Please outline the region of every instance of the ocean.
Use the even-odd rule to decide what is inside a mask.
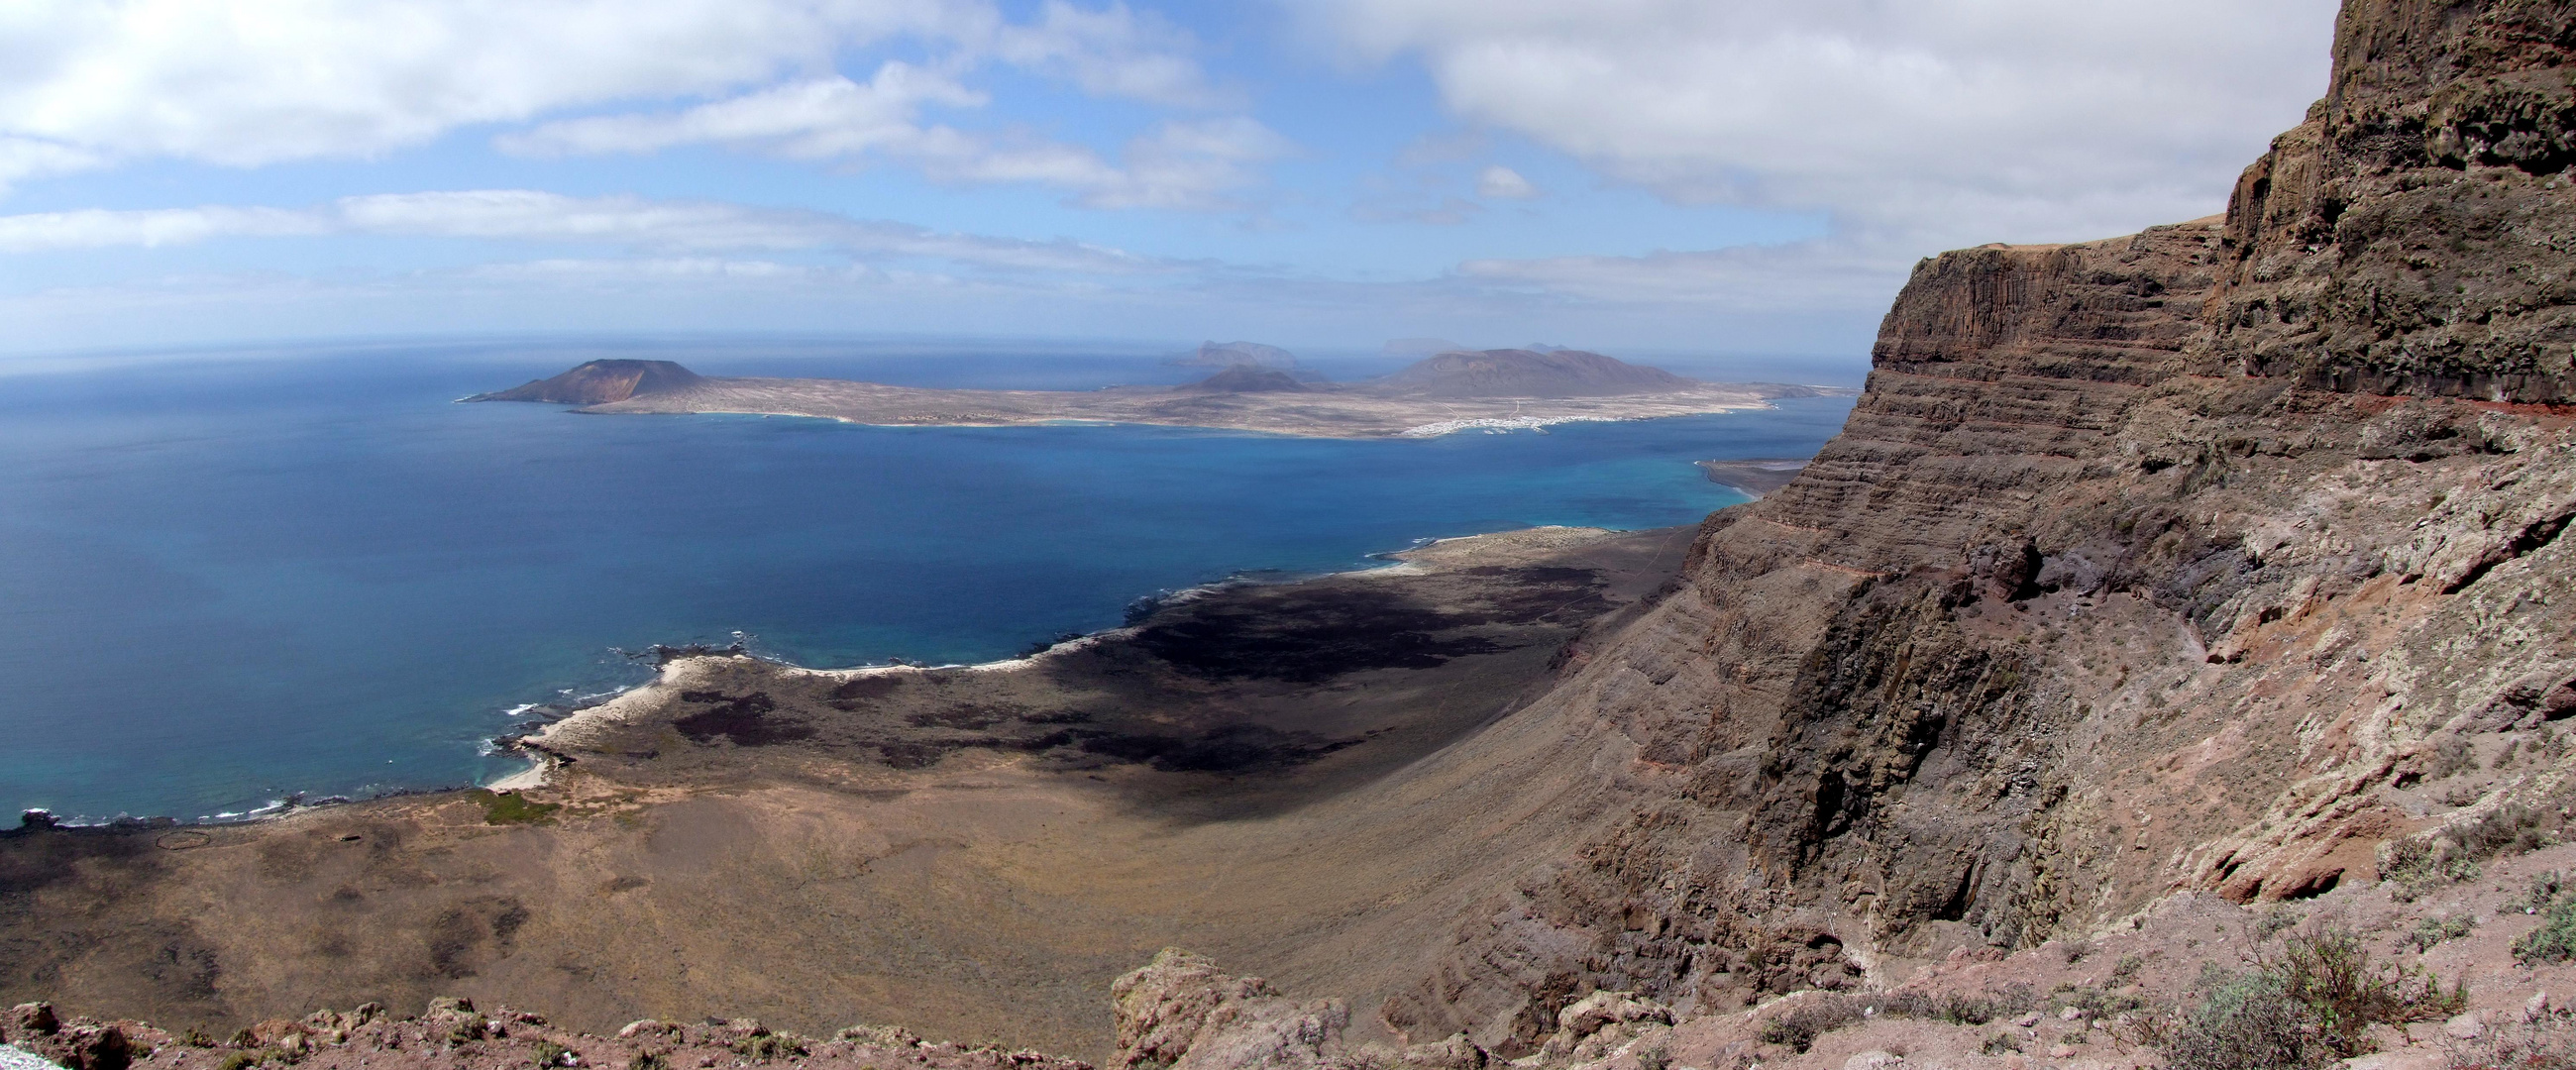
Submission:
[[[1794,399],[1771,411],[1398,441],[1334,441],[1151,427],[867,428],[815,420],[734,416],[578,416],[545,404],[452,404],[452,399],[554,373],[592,355],[674,356],[709,374],[835,374],[917,385],[1084,387],[1191,377],[1141,354],[886,346],[821,357],[707,343],[682,353],[593,345],[421,345],[117,362],[0,375],[0,803],[92,822],[122,815],[218,819],[251,814],[298,793],[308,799],[485,782],[525,766],[486,741],[528,725],[532,705],[571,703],[649,678],[634,652],[656,644],[733,643],[805,666],[990,661],[1064,635],[1117,626],[1138,599],[1234,576],[1285,576],[1364,567],[1421,540],[1556,523],[1637,529],[1687,523],[1741,498],[1703,478],[1693,460],[1808,455],[1840,428],[1851,399]]]

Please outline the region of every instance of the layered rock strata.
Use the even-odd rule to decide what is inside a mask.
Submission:
[[[2576,32],[2567,4],[2355,1],[2339,23],[2333,93],[2241,182],[2227,215],[2103,242],[1956,251],[1920,264],[1882,327],[1869,386],[1842,435],[1781,491],[1708,520],[1680,592],[1528,715],[1574,717],[1608,705],[1631,760],[1620,821],[1467,913],[1448,953],[1380,1011],[1404,1035],[1468,1034],[1504,1055],[1534,1050],[1557,1010],[1595,990],[1630,990],[1700,1013],[1800,988],[1868,988],[1953,954],[2025,947],[2122,918],[2177,890],[2206,889],[2238,901],[2305,897],[2431,855],[2470,854],[2560,820],[2575,751],[2555,719],[2576,710],[2576,621],[2565,598],[2576,564],[2557,537],[2576,514],[2576,435],[2560,409],[2576,325],[2568,277],[2567,56]]]

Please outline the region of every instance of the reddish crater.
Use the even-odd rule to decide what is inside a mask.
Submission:
[[[632,397],[690,387],[703,379],[674,361],[609,359],[589,361],[551,378],[531,382],[509,390],[476,395],[466,401],[523,401],[578,405],[598,405],[626,400]]]

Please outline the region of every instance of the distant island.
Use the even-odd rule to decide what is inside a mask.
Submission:
[[[1178,386],[1123,386],[1090,391],[923,389],[839,379],[704,377],[670,360],[592,360],[560,375],[463,401],[521,401],[571,405],[585,413],[733,413],[814,417],[888,426],[997,426],[1071,422],[1130,423],[1231,429],[1323,437],[1424,437],[1463,431],[1539,428],[1555,423],[1656,418],[1767,407],[1776,398],[1850,395],[1840,388],[1754,383],[1707,383],[1588,351],[1565,349],[1457,350],[1432,354],[1390,376],[1336,384],[1298,367],[1285,350],[1250,342],[1210,343],[1171,363],[1220,368],[1208,377]]]

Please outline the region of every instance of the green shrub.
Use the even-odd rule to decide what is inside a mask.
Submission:
[[[2564,962],[2576,957],[2576,898],[2565,898],[2548,908],[2539,927],[2514,942],[2512,951],[2516,959],[2526,964]]]
[[[2279,954],[2265,957],[2252,970],[2234,971],[2213,964],[2204,968],[2196,1001],[2145,1023],[2143,1040],[2163,1050],[2172,1070],[2310,1070],[2372,1050],[2367,1031],[2371,1025],[2433,1020],[2455,1015],[2466,1003],[2464,987],[2456,985],[2446,994],[2434,976],[2420,970],[2374,963],[2357,935],[2338,927],[2289,937]]]
[[[637,1054],[628,1060],[625,1070],[670,1070],[666,1056],[659,1052],[648,1051]]]
[[[2470,934],[2474,925],[2468,918],[2446,917],[2426,917],[2418,920],[2409,932],[2399,937],[2398,944],[2403,947],[2411,947],[2420,954],[2448,940],[2461,938]]]
[[[1759,1037],[1765,1042],[1787,1046],[1799,1053],[1807,1052],[1817,1037],[1859,1022],[1874,1015],[1939,1021],[1955,1025],[1976,1026],[2036,1008],[2040,1000],[2024,985],[1974,994],[1903,991],[1872,994],[1818,994],[1764,1023]]]
[[[2393,898],[2400,902],[2410,902],[2440,885],[2477,879],[2483,872],[2476,860],[2468,856],[2462,844],[2447,835],[2437,840],[2418,838],[2398,840],[2388,845],[2381,872]]]
[[[1826,995],[1811,999],[1765,1022],[1759,1035],[1763,1042],[1787,1046],[1797,1053],[1807,1053],[1818,1036],[1862,1021],[1864,1004],[1850,997]]]
[[[564,1060],[570,1050],[559,1044],[545,1040],[539,1040],[532,1047],[530,1055],[535,1065],[542,1068],[567,1065]]]
[[[1983,1025],[2000,1018],[2022,1013],[2034,1008],[2039,1002],[2026,986],[1971,995],[1952,992],[1929,994],[1916,991],[1903,991],[1884,994],[1875,1001],[1879,1013],[1903,1017],[1940,1021],[1955,1025]]]
[[[2554,809],[2515,803],[2497,807],[2479,819],[2451,833],[2465,854],[2481,857],[2502,853],[2520,854],[2559,843],[2558,828],[2559,822]]]
[[[234,1051],[226,1054],[217,1064],[217,1070],[245,1070],[259,1065],[263,1060],[264,1052],[252,1051]]]
[[[2259,918],[2254,927],[2257,940],[2268,939],[2287,929],[2293,928],[2306,917],[2304,908],[2285,903],[2276,903]]]
[[[744,1039],[733,1047],[737,1053],[758,1061],[768,1061],[804,1056],[807,1052],[806,1045],[798,1038],[788,1034],[764,1033]]]
[[[483,789],[475,789],[467,794],[484,809],[486,822],[493,825],[536,824],[551,821],[553,814],[563,808],[560,804],[534,802],[515,792],[505,794]]]
[[[2536,875],[2527,888],[2508,904],[2508,908],[2528,914],[2535,914],[2548,909],[2570,890],[2570,882],[2561,872],[2553,870]]]
[[[2115,986],[2131,982],[2142,969],[2145,963],[2145,957],[2134,953],[2122,955],[2115,965],[2109,976],[2109,981]]]

